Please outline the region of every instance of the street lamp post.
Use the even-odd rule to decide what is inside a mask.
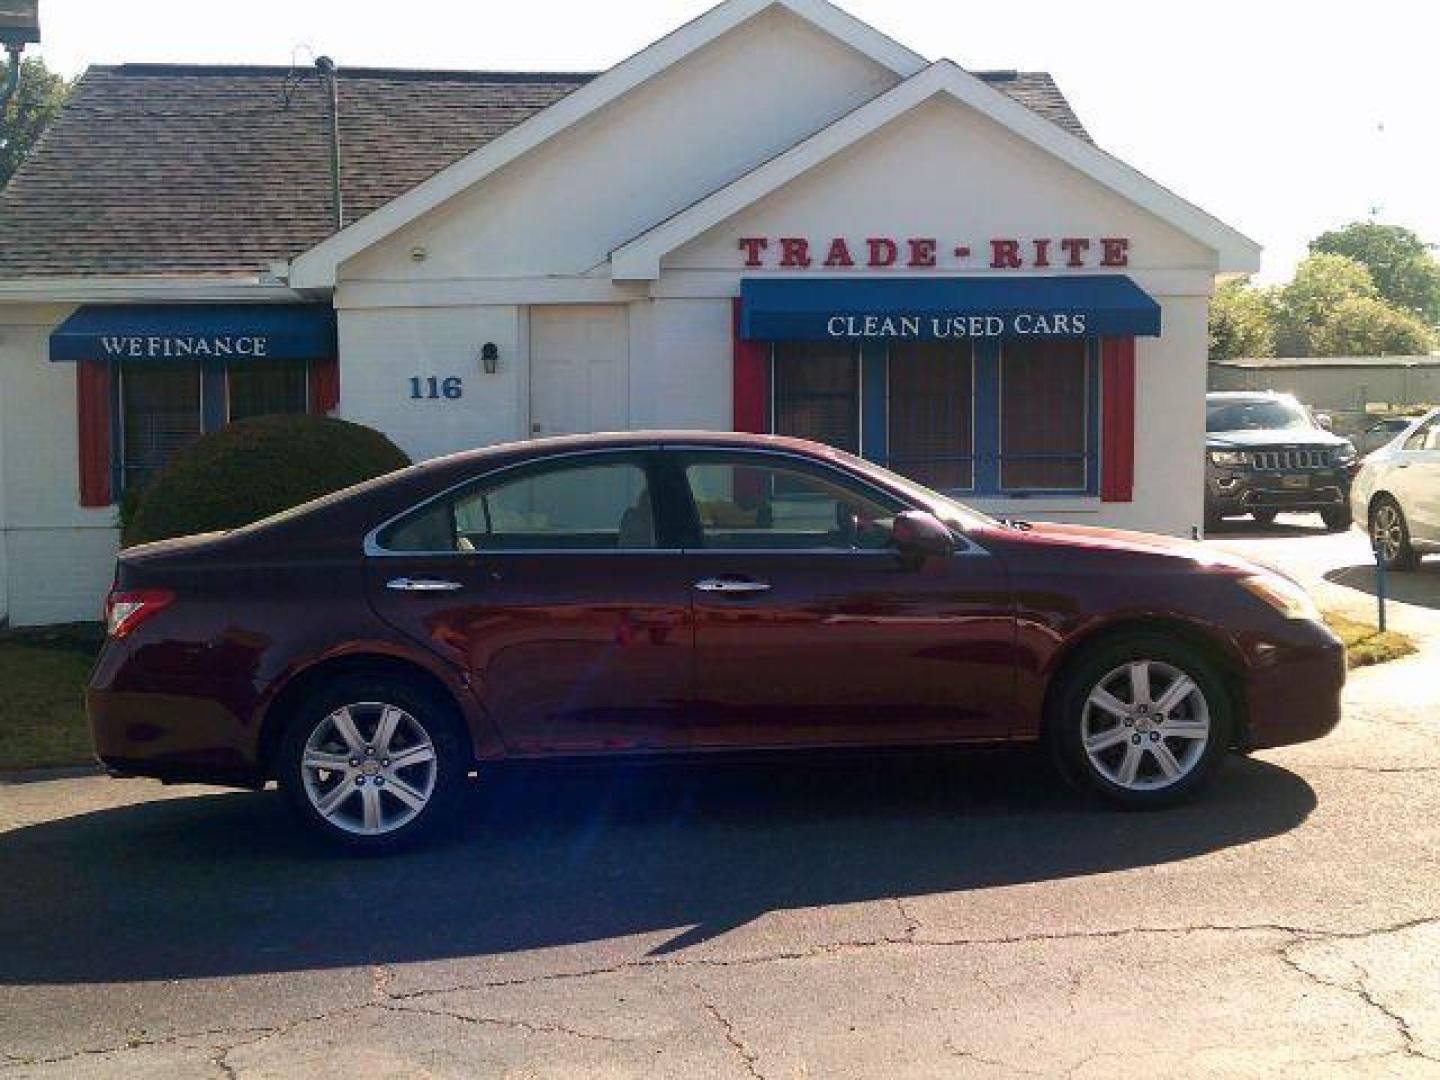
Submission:
[[[38,6],[40,0],[0,0],[0,43],[8,57],[8,67],[3,85],[0,89],[0,111],[5,110],[18,88],[21,71],[22,54],[26,46],[40,41],[40,32]]]

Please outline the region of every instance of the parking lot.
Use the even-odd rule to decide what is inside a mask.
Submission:
[[[1343,726],[1325,741],[1231,760],[1214,789],[1192,806],[1150,815],[1101,812],[1060,791],[1028,753],[559,771],[508,770],[475,787],[465,820],[441,844],[394,860],[336,858],[295,833],[276,794],[235,794],[80,776],[6,783],[0,802],[0,1076],[765,1076],[1440,1076],[1440,722],[1440,565],[1419,572],[1394,578],[1392,622],[1418,636],[1419,655],[1353,675]],[[1267,533],[1241,523],[1213,542],[1288,567],[1337,603],[1370,613],[1364,537],[1326,534],[1298,517]]]

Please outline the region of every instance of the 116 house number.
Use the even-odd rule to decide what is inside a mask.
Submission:
[[[416,376],[409,378],[410,398],[414,400],[457,400],[463,397],[464,391],[462,378],[458,376],[443,377],[433,376],[426,377]]]

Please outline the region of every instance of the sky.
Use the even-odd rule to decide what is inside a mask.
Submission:
[[[1366,217],[1409,227],[1440,244],[1440,86],[1434,78],[1440,7],[1434,0],[1210,0],[1204,5],[1160,0],[843,0],[845,9],[930,59],[948,58],[966,67],[1050,71],[1100,146],[1265,245],[1261,281],[1284,281],[1317,233]],[[407,0],[402,4],[357,0],[41,0],[42,43],[37,50],[52,67],[72,76],[91,63],[146,61],[309,64],[314,54],[329,54],[341,65],[524,70],[603,70],[709,8],[712,0]]]

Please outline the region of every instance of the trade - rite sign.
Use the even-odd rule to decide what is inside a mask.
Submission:
[[[1130,239],[1123,237],[998,238],[989,240],[977,253],[968,242],[944,243],[933,237],[869,237],[859,241],[839,237],[817,243],[805,237],[741,237],[737,243],[747,269],[773,268],[802,270],[813,268],[843,270],[861,267],[869,269],[924,269],[946,267],[976,268],[979,264],[995,270],[1102,267],[1120,269],[1129,265]]]

